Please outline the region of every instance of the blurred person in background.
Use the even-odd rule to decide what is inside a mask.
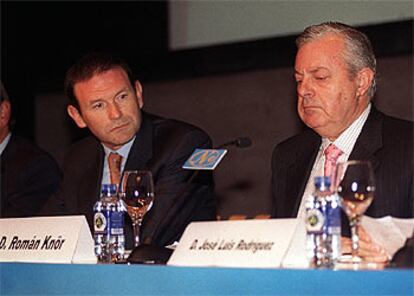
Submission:
[[[0,217],[25,217],[37,215],[39,211],[51,195],[57,191],[60,180],[60,171],[58,165],[54,159],[47,153],[28,140],[14,134],[11,130],[13,124],[12,115],[12,105],[9,97],[2,83],[1,82],[0,99],[0,157],[1,175],[0,180],[1,184],[0,209]]]

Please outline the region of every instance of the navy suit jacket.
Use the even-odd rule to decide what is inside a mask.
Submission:
[[[0,217],[24,217],[37,215],[50,196],[55,193],[58,189],[60,181],[60,172],[59,167],[55,160],[47,153],[28,140],[12,134],[10,140],[0,158],[1,174],[1,193]]]
[[[410,218],[414,216],[413,207],[413,123],[385,115],[372,106],[371,111],[351,154],[348,160],[368,160],[372,162],[376,183],[375,198],[365,214],[374,217],[381,217],[387,215],[403,218]],[[296,217],[303,194],[321,143],[321,137],[312,130],[308,129],[302,133],[286,140],[275,147],[272,159],[272,185],[273,203],[272,216],[276,218],[289,217]]]
[[[145,216],[141,230],[141,241],[162,246],[170,244],[179,239],[187,225],[192,221],[209,220],[216,220],[216,205],[213,192],[214,188],[211,172],[201,172],[192,181],[188,182],[193,172],[181,168],[187,158],[191,155],[195,148],[211,148],[211,140],[205,132],[191,125],[175,120],[166,119],[143,113],[143,120],[130,151],[124,170],[150,170],[153,174],[155,189],[155,199],[152,208]],[[93,137],[88,137],[74,144],[72,148],[65,158],[63,180],[59,193],[51,198],[43,211],[44,214],[60,214],[85,215],[92,230],[93,228],[93,205],[99,199],[104,159],[104,151],[99,141]],[[131,221],[127,216],[125,225],[127,249],[133,246]]]

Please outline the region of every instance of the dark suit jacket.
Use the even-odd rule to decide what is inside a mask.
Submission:
[[[57,191],[60,181],[60,171],[58,165],[51,156],[29,141],[18,136],[12,135],[9,142],[2,154],[0,159],[1,171],[1,200],[0,217],[17,217],[32,216],[36,215],[51,195]]]
[[[211,173],[201,173],[189,183],[186,183],[191,176],[193,172],[181,168],[187,158],[191,155],[195,148],[211,148],[211,140],[205,132],[191,125],[178,121],[166,119],[143,113],[143,121],[129,154],[124,170],[149,170],[153,173],[155,188],[155,198],[154,205],[144,218],[141,234],[141,241],[150,242],[162,246],[172,243],[180,238],[186,226],[192,221],[216,219],[216,207],[213,191],[214,184]],[[60,192],[51,199],[44,210],[44,214],[84,214],[93,230],[93,206],[99,197],[103,170],[104,152],[101,144],[95,137],[88,137],[75,144],[67,155],[64,164],[64,170],[63,181]],[[132,248],[132,227],[128,216],[125,226],[127,247]]]
[[[376,182],[376,189],[374,201],[368,209],[365,214],[374,217],[381,217],[385,215],[391,215],[397,217],[406,218],[414,216],[413,207],[413,123],[387,116],[373,107],[350,155],[349,160],[370,160],[373,166]],[[272,216],[277,218],[288,217],[296,217],[303,194],[321,143],[321,137],[309,128],[306,131],[279,144],[274,150],[272,160],[272,182],[273,204]]]

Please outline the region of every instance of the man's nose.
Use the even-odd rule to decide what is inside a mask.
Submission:
[[[116,119],[121,117],[122,115],[122,111],[118,104],[114,103],[112,104],[110,104],[108,112],[109,117],[112,119]]]
[[[309,78],[303,78],[303,79],[297,86],[297,91],[299,96],[306,98],[311,97],[313,96],[315,92],[314,87],[312,83]]]

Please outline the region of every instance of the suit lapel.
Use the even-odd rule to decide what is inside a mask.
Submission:
[[[372,109],[362,130],[356,142],[353,150],[350,155],[349,160],[369,160],[373,167],[374,172],[379,164],[379,160],[374,153],[379,150],[382,146],[382,128],[383,118],[380,112],[372,104]]]
[[[312,133],[310,137],[307,138],[303,144],[303,150],[294,157],[294,161],[288,169],[287,176],[287,182],[286,195],[289,200],[287,200],[287,209],[291,211],[291,217],[295,217],[297,215],[298,211],[305,189],[308,180],[315,160],[316,159],[321,141],[320,137],[316,134]]]
[[[12,167],[12,163],[8,163],[14,159],[15,159],[15,155],[13,147],[15,144],[15,136],[12,134],[8,143],[0,156],[0,174],[1,172],[0,181],[0,201],[1,199],[0,204],[1,207],[0,212],[0,217],[2,213],[2,212],[6,207],[7,200],[6,197],[8,194],[9,182],[10,178],[6,178],[7,176],[7,169],[8,167]],[[10,186],[13,187],[15,186]]]
[[[133,144],[129,153],[128,158],[124,170],[141,170],[148,169],[147,166],[148,161],[152,158],[153,152],[153,125],[143,112],[143,120],[139,131],[136,135],[136,138]]]
[[[140,128],[136,136],[135,140],[130,150],[127,161],[125,165],[124,171],[129,170],[150,170],[148,164],[151,159],[153,155],[153,136],[154,128],[152,123],[147,117],[145,113],[143,113],[143,120]],[[132,222],[129,216],[126,214],[125,221],[125,225],[124,227],[126,239],[126,247],[130,249],[133,245],[133,237]],[[148,217],[148,213],[144,218],[144,223],[141,229],[141,238],[143,238],[147,232],[149,227],[151,228],[152,223]]]
[[[103,165],[104,152],[102,147],[97,141],[97,145],[90,151],[95,151],[91,158],[94,161],[89,162],[87,167],[85,168],[83,176],[79,188],[78,201],[79,207],[84,213],[88,213],[87,218],[93,224],[92,214],[91,210],[96,201],[99,199],[102,179]]]

